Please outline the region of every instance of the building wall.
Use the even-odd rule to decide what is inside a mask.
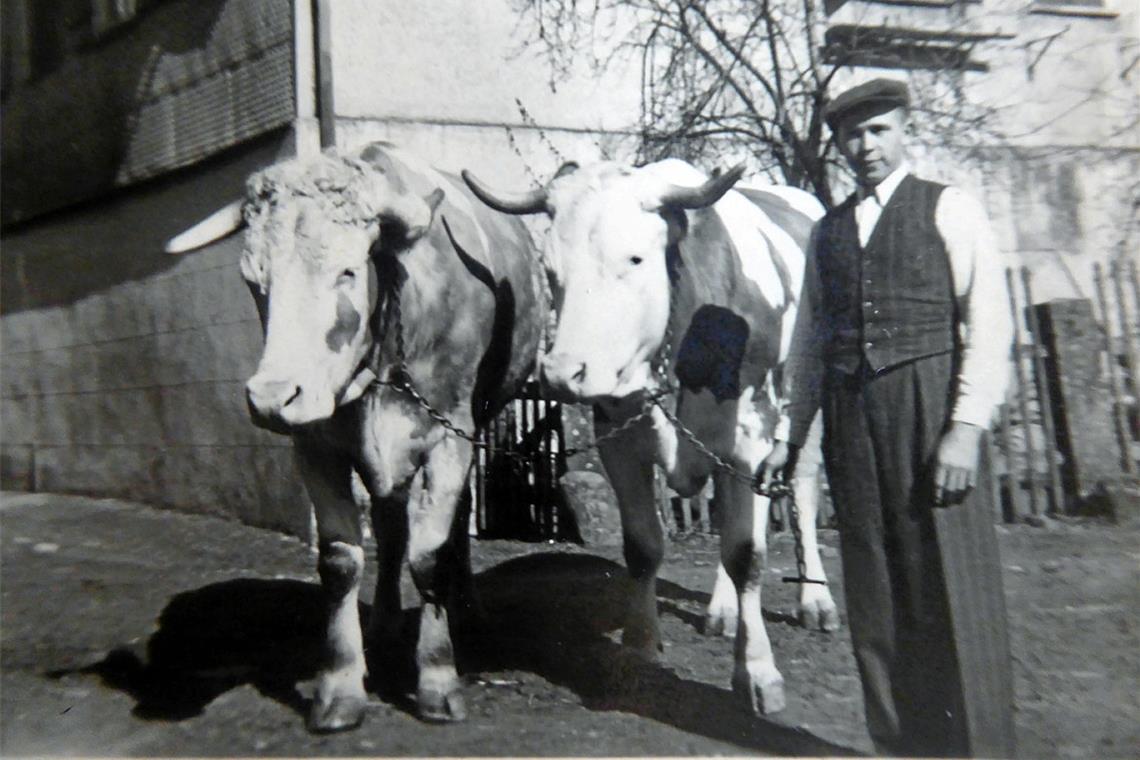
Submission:
[[[237,266],[242,238],[236,235],[192,255],[170,256],[161,251],[166,240],[242,192],[246,175],[292,150],[287,131],[274,134],[181,173],[5,231],[0,269],[3,311],[0,323],[3,369],[0,379],[0,416],[3,420],[0,465],[4,488],[79,493],[141,500],[151,504],[226,516],[307,536],[310,510],[294,475],[289,439],[259,430],[248,422],[243,383],[252,374],[262,346],[258,318]]]
[[[963,185],[985,201],[1008,266],[1027,265],[1033,273],[1035,302],[1058,298],[1093,297],[1092,264],[1136,252],[1135,210],[1140,166],[1140,71],[1134,62],[1140,47],[1140,8],[1125,0],[1094,1],[1070,5],[989,0],[971,3],[849,1],[833,9],[829,23],[978,36],[969,58],[987,70],[961,73],[957,84],[966,103],[993,111],[984,130],[971,130],[947,145],[914,145],[916,163],[925,175]],[[843,70],[835,82],[836,90],[874,75],[908,77],[907,71],[865,68]],[[921,83],[922,72],[908,75]]]
[[[597,78],[583,62],[553,87],[547,62],[523,46],[511,0],[483,0],[477,6],[458,0],[421,4],[341,0],[331,5],[332,73],[338,146],[350,147],[371,139],[390,139],[415,150],[440,167],[452,170],[469,167],[491,181],[515,184],[547,179],[565,159],[588,160],[622,149],[622,132],[636,123],[638,108],[638,69],[628,61],[616,60]]]
[[[141,4],[94,3],[90,0],[1,0],[4,12],[3,102],[2,141],[4,164],[0,210],[4,224],[29,220],[38,215],[98,197],[121,187],[183,167],[293,121],[294,107],[292,11],[290,0],[166,0]],[[110,31],[103,31],[93,8],[135,8],[138,13]]]
[[[297,481],[286,439],[254,429],[247,420],[242,389],[261,348],[255,315],[237,270],[240,237],[178,259],[160,254],[164,241],[239,194],[246,174],[295,150],[288,130],[249,140],[223,155],[109,195],[86,194],[87,202],[5,228],[0,259],[0,419],[0,472],[4,486],[122,496],[185,509],[222,514],[304,535],[309,531],[309,510]],[[477,7],[455,0],[426,4],[337,0],[330,7],[332,102],[337,145],[344,150],[376,138],[404,144],[445,169],[471,168],[496,185],[524,186],[547,178],[564,160],[631,155],[638,104],[637,66],[616,60],[600,80],[583,69],[551,88],[547,63],[522,50],[509,0],[484,0]],[[976,28],[1011,30],[1016,36],[978,49],[994,61],[989,74],[966,74],[967,92],[979,97],[1026,93],[1026,105],[1006,111],[1012,123],[1046,117],[1044,126],[1020,137],[946,156],[919,146],[917,161],[935,177],[963,183],[986,200],[1009,262],[1033,266],[1037,300],[1091,294],[1091,261],[1123,250],[1126,214],[1140,169],[1137,132],[1126,128],[1135,111],[1135,88],[1119,75],[1135,36],[1135,9],[1129,15],[1069,17],[1013,11],[977,22]],[[1029,67],[1036,40],[1067,26],[1071,29],[1052,43],[1054,54]],[[211,19],[225,8],[254,6],[213,2]],[[1066,101],[1076,86],[1096,97]],[[930,13],[894,4],[891,13]],[[5,149],[6,176],[16,154]],[[103,187],[119,174],[109,166]],[[165,12],[187,5],[173,0]],[[987,0],[978,9],[999,10]],[[161,111],[161,95],[150,104]],[[37,129],[30,119],[20,129]]]
[[[3,232],[0,308],[0,420],[0,479],[4,488],[80,493],[136,499],[162,506],[223,515],[305,536],[310,531],[310,509],[299,482],[287,439],[258,430],[248,422],[243,389],[260,353],[261,339],[255,311],[238,271],[240,235],[180,258],[161,254],[165,241],[240,194],[247,174],[295,151],[294,133],[288,129],[250,140],[214,158],[197,158],[192,166],[123,188],[114,179],[135,153],[116,119],[105,134],[83,123],[77,134],[122,143],[117,150],[98,150],[99,173],[74,196],[55,192],[59,181],[37,190],[35,174],[57,163],[39,164],[39,146],[66,138],[68,130],[54,122],[39,141],[31,139],[48,121],[34,102],[38,94],[57,101],[82,86],[81,61],[65,60],[50,78],[17,82],[6,94],[6,109],[19,102],[22,134],[6,133],[5,172],[18,167],[23,181],[8,197],[32,215],[13,214]],[[550,94],[537,63],[511,60],[511,24],[505,6],[484,9],[472,24],[468,5],[456,2],[414,10],[397,3],[338,2],[331,7],[337,136],[342,149],[379,137],[401,143],[447,169],[471,166],[492,181],[530,181],[532,171],[547,177],[564,159],[599,156],[615,122],[577,105],[606,91],[606,84],[590,81]],[[134,51],[163,24],[165,38],[192,39],[179,52],[190,65],[201,49],[213,49],[211,25],[179,31],[176,14],[224,20],[228,8],[254,9],[248,0],[228,0],[191,8],[185,0],[169,0],[115,43]],[[179,93],[141,88],[148,109],[185,131],[181,138],[193,142],[195,124],[171,120],[166,101]],[[297,117],[306,146],[313,137],[309,105],[299,93]],[[516,95],[544,122],[541,129],[527,123],[513,101]],[[171,53],[165,50],[147,70],[160,70]],[[114,64],[113,51],[103,50],[99,66]],[[614,98],[619,107],[636,108],[632,98]],[[61,163],[83,177],[85,163],[69,164]],[[453,45],[447,61],[434,51]],[[523,82],[519,90],[501,86],[503,81]]]

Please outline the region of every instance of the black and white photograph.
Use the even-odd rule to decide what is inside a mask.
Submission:
[[[0,0],[0,757],[760,757],[1140,758],[1140,2],[1123,0]]]

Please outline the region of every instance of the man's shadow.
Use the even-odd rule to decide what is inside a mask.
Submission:
[[[694,734],[773,754],[837,756],[856,754],[849,748],[831,744],[807,732],[748,714],[730,690],[680,677],[665,666],[633,656],[617,643],[630,591],[624,566],[594,555],[540,553],[506,561],[477,575],[475,584],[486,616],[464,621],[454,633],[459,671],[469,676],[506,671],[528,671],[574,692],[588,710],[630,712]],[[195,716],[220,695],[245,683],[304,716],[308,704],[296,685],[316,676],[326,613],[319,585],[297,581],[241,579],[211,585],[176,595],[164,610],[144,652],[119,648],[81,672],[99,676],[109,686],[128,693],[136,700],[134,714],[145,719],[175,721]],[[409,696],[415,689],[413,661],[419,609],[407,611],[399,647],[382,657],[369,652],[370,667],[380,682],[368,686],[400,710],[415,711]],[[663,614],[676,615],[689,625],[699,625],[699,617],[685,612],[681,603],[707,603],[708,596],[660,579],[657,586]],[[368,606],[361,605],[362,618],[367,626]],[[726,641],[723,657],[732,657]]]

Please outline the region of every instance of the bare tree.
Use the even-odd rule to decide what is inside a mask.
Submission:
[[[915,109],[922,112],[920,139],[936,142],[990,139],[991,109],[970,103],[962,94],[962,75],[978,65],[969,56],[978,40],[968,35],[951,35],[942,39],[885,27],[828,26],[826,10],[814,0],[512,0],[529,30],[528,45],[542,49],[551,65],[552,86],[570,71],[576,57],[599,69],[618,57],[632,55],[640,61],[641,83],[638,159],[648,162],[668,155],[698,161],[746,157],[754,168],[775,180],[811,191],[830,208],[838,172],[847,172],[822,117],[829,83],[844,66],[871,65],[910,69]]]

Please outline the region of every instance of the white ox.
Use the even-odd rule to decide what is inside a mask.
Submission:
[[[752,493],[747,477],[770,450],[779,409],[776,377],[787,354],[804,268],[804,252],[813,222],[823,213],[817,201],[802,191],[777,187],[733,188],[742,169],[709,179],[685,162],[669,160],[636,169],[610,162],[564,166],[546,188],[520,194],[493,192],[466,171],[462,174],[477,196],[491,207],[512,214],[547,212],[553,220],[543,250],[558,313],[557,334],[539,369],[549,390],[565,398],[595,403],[596,434],[600,439],[645,409],[645,399],[666,384],[677,385],[675,415],[703,444],[732,465],[738,475],[714,468],[714,461],[684,438],[659,408],[598,447],[619,502],[627,567],[636,584],[622,642],[652,658],[661,646],[655,587],[665,543],[653,496],[653,463],[665,469],[669,486],[682,495],[693,495],[712,474],[723,519],[719,579],[708,612],[708,627],[736,631],[733,688],[754,713],[773,712],[785,707],[783,679],[775,663],[761,613],[761,583],[766,563],[769,500]],[[828,631],[839,627],[835,604],[826,585],[803,584],[800,594],[801,621]],[[808,578],[824,579],[815,535],[816,499],[800,487],[799,514]]]
[[[404,386],[409,382],[442,417],[468,432],[492,419],[532,372],[547,308],[529,235],[520,221],[495,214],[474,199],[461,182],[388,143],[372,143],[355,152],[287,162],[258,172],[248,181],[244,212],[248,226],[241,268],[262,317],[266,342],[258,369],[245,388],[254,423],[292,436],[302,477],[315,508],[319,546],[318,568],[328,609],[324,657],[307,723],[313,731],[337,731],[359,726],[366,710],[365,655],[357,604],[365,562],[360,509],[352,496],[352,474],[359,474],[369,494],[377,541],[378,576],[370,624],[373,663],[385,664],[398,649],[402,609],[398,580],[405,555],[423,604],[415,655],[419,716],[434,721],[462,720],[465,708],[453,653],[449,615],[463,611],[458,593],[469,580],[465,522],[456,517],[472,458],[473,443],[424,409]],[[170,242],[169,251],[198,247],[240,225],[240,207],[233,205]]]

